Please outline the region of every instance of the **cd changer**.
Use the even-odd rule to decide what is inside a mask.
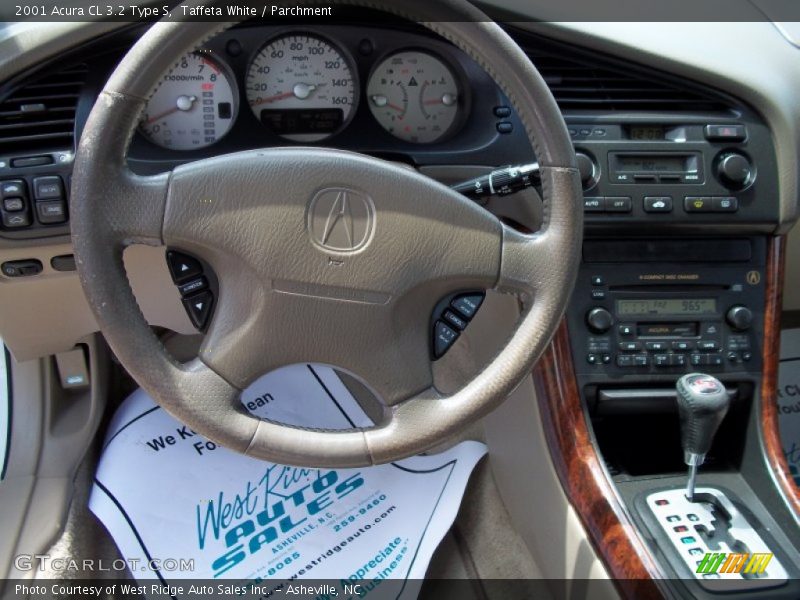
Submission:
[[[729,290],[730,286],[722,284],[685,284],[687,283],[676,284],[668,282],[657,284],[643,284],[621,285],[610,285],[608,290],[616,292],[668,292],[693,292],[714,291]]]

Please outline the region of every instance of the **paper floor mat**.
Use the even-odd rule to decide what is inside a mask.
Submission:
[[[782,443],[790,470],[796,484],[800,487],[800,329],[790,329],[782,331],[781,340],[781,352],[779,373],[778,396],[779,423]]]
[[[257,582],[258,588],[242,597],[262,597],[266,589],[305,579],[324,580],[339,587],[339,599],[359,595],[342,593],[347,582],[373,583],[392,580],[392,597],[415,598],[434,550],[455,519],[471,471],[487,449],[479,442],[464,442],[441,454],[411,458],[386,465],[357,469],[299,469],[251,459],[215,445],[178,423],[140,389],[123,402],[112,421],[97,472],[89,506],[110,532],[136,578],[153,584],[178,583],[186,589],[187,580],[222,580],[242,586]],[[372,424],[331,368],[296,364],[259,379],[243,396],[243,403],[254,413],[277,421],[312,427],[347,428]]]

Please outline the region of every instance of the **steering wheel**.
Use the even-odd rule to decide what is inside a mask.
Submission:
[[[276,148],[247,151],[198,160],[157,176],[139,176],[128,170],[125,155],[147,100],[158,80],[181,56],[234,23],[160,22],[153,25],[127,53],[107,82],[88,118],[76,155],[71,198],[72,238],[79,276],[102,333],[125,368],[162,407],[199,434],[243,454],[283,464],[341,468],[383,463],[420,453],[455,434],[499,405],[528,373],[554,333],[574,284],[582,238],[582,192],[573,149],[563,118],[545,82],[517,44],[496,24],[463,0],[414,0],[398,5],[395,0],[347,1],[417,20],[464,51],[491,75],[517,110],[539,162],[544,208],[542,229],[525,235],[507,226],[473,202],[409,168],[355,153],[323,148]],[[197,359],[181,364],[168,353],[148,325],[135,300],[122,261],[123,248],[136,243],[167,246],[192,252],[210,264],[219,279],[217,306]],[[285,365],[306,361],[334,365],[364,380],[385,404],[384,418],[372,428],[315,431],[251,417],[240,403],[240,392],[264,373]],[[456,393],[445,395],[434,388],[429,347],[429,317],[436,303],[451,292],[490,288],[521,296],[526,307],[507,343],[484,369]],[[358,245],[333,250],[320,242],[318,220],[329,214],[314,208],[342,190],[350,196],[360,231]]]

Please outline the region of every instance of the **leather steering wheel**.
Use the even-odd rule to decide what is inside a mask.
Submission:
[[[212,441],[249,456],[291,465],[341,468],[383,463],[420,453],[456,433],[500,404],[529,372],[555,331],[574,283],[582,237],[582,192],[573,149],[563,118],[546,84],[524,53],[500,27],[463,0],[405,1],[400,8],[394,0],[346,1],[419,21],[463,50],[492,76],[517,110],[539,162],[544,206],[542,229],[525,235],[507,226],[473,202],[413,170],[363,155],[323,148],[272,148],[218,156],[183,165],[168,173],[146,177],[133,174],[126,165],[126,152],[147,100],[158,80],[181,56],[234,23],[164,22],[155,23],[128,52],[107,82],[89,116],[76,156],[71,199],[72,237],[79,275],[88,301],[111,348],[136,381],[169,413]],[[121,259],[125,246],[138,243],[167,246],[191,252],[207,261],[220,280],[216,309],[197,359],[183,365],[170,356],[148,325],[135,300]],[[385,404],[384,419],[372,428],[348,430],[310,430],[258,419],[246,413],[239,399],[241,391],[262,374],[282,366],[307,361],[337,366],[365,380]],[[438,301],[451,292],[492,288],[525,297],[525,310],[509,340],[489,364],[457,393],[445,396],[434,388],[429,348],[429,315]],[[337,190],[347,190],[358,207],[364,235],[359,246],[343,252],[319,245],[314,203]]]

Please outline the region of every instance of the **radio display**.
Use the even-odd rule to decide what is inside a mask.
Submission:
[[[710,298],[693,299],[640,299],[616,300],[616,311],[619,316],[653,316],[670,315],[681,316],[712,315],[717,313],[716,299]]]

